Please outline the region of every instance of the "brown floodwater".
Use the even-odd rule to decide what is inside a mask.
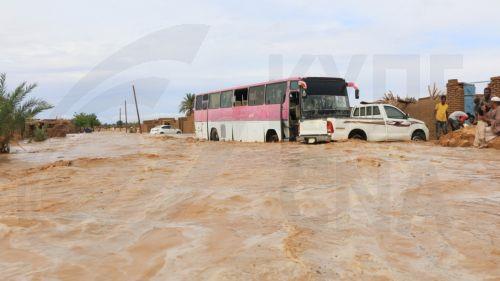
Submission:
[[[500,154],[499,150],[439,147],[431,143],[382,143],[344,142],[320,145],[200,142],[188,137],[163,137],[105,132],[93,134],[73,135],[40,143],[22,143],[12,155],[0,155],[0,280],[498,280],[500,276]]]

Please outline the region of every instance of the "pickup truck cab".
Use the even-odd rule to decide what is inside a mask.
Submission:
[[[300,133],[299,140],[309,143],[321,142],[335,140],[358,139],[370,141],[401,141],[414,140],[425,141],[429,139],[429,131],[424,122],[411,118],[405,113],[396,107],[388,104],[365,104],[353,107],[349,118],[327,118],[311,120],[303,120],[300,124]]]

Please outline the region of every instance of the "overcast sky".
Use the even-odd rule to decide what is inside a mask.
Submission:
[[[483,81],[500,74],[500,1],[355,1],[237,1],[217,0],[209,1],[123,0],[117,1],[3,0],[0,21],[0,72],[7,73],[10,87],[24,80],[40,84],[33,95],[46,99],[58,107],[44,115],[66,117],[80,111],[95,112],[105,122],[115,122],[118,118],[118,109],[125,99],[132,105],[131,84],[136,84],[141,113],[147,118],[177,114],[179,102],[187,91],[195,93],[287,76],[343,76],[359,83],[364,101],[380,98],[387,89],[402,96],[425,97],[427,85],[434,82],[444,89],[446,79],[457,78],[463,81]],[[431,71],[432,64],[449,66],[442,76]],[[410,67],[408,71],[400,69],[402,65]],[[478,84],[478,92],[485,85]]]

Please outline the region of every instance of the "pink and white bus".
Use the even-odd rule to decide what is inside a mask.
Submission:
[[[217,141],[222,140],[231,141],[260,142],[293,141],[300,137],[300,122],[307,120],[323,119],[329,117],[349,117],[350,109],[347,89],[352,83],[346,83],[344,79],[325,77],[297,77],[225,89],[197,95],[195,102],[195,132],[197,138]],[[330,141],[330,136],[317,136],[318,140]]]

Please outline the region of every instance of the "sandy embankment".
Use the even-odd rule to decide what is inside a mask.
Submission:
[[[439,144],[443,146],[450,147],[469,147],[473,146],[475,137],[476,129],[475,127],[467,127],[456,131],[450,132],[439,139]],[[500,137],[494,137],[493,135],[489,137],[488,142],[488,148],[500,150]]]
[[[55,139],[45,143],[25,145],[26,151],[0,158],[0,275],[2,280],[292,280],[494,280],[500,277],[500,217],[499,152],[495,150],[478,150],[467,148],[443,148],[431,144],[399,143],[378,144],[351,142],[322,145],[219,143],[195,142],[184,139],[103,133]]]

